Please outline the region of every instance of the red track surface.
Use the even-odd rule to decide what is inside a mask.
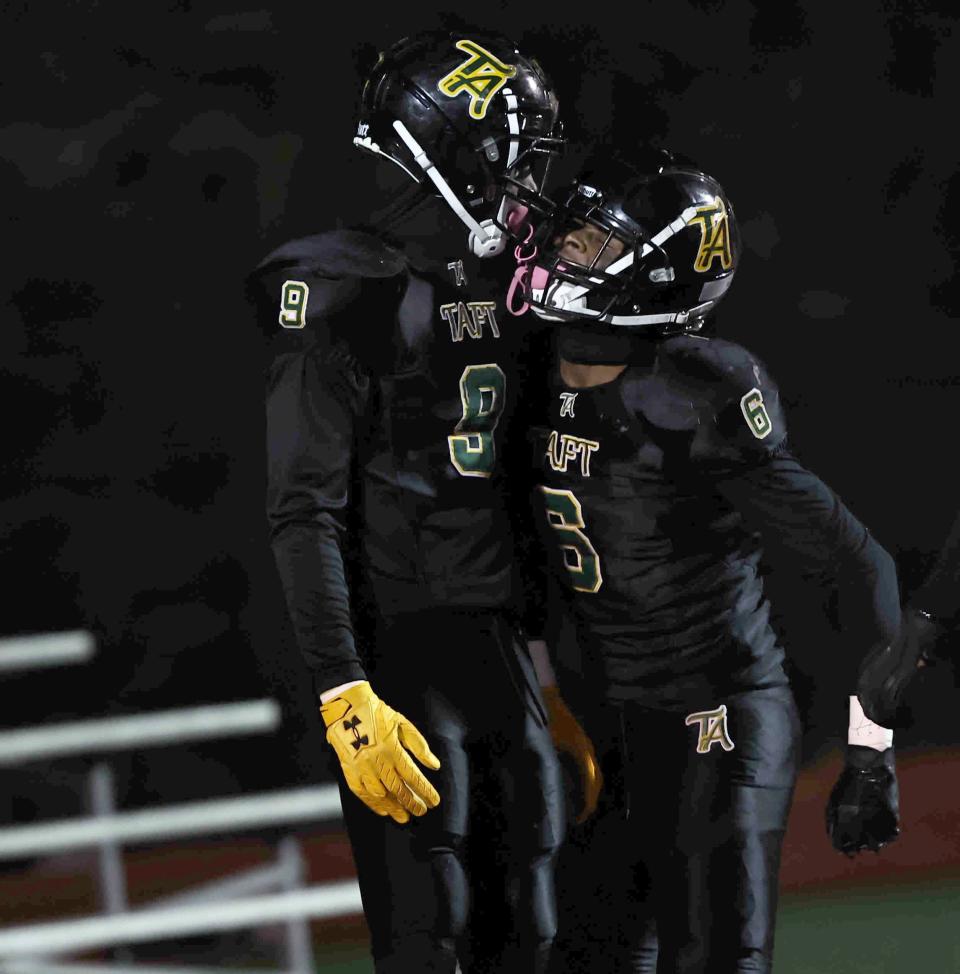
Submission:
[[[786,892],[813,891],[874,883],[895,883],[936,876],[960,875],[960,748],[902,755],[899,765],[904,834],[880,855],[864,854],[851,861],[831,850],[823,825],[823,807],[841,765],[838,752],[805,769],[799,781],[784,852],[781,888]],[[132,906],[271,860],[271,845],[259,839],[232,838],[134,849],[127,852],[125,859]],[[93,854],[79,854],[44,860],[28,867],[11,864],[0,877],[0,924],[11,924],[90,914],[97,911]],[[317,830],[302,835],[311,884],[348,877],[354,872],[347,838],[340,832]],[[363,934],[361,917],[320,925],[324,941],[355,940]]]
[[[855,886],[870,883],[895,883],[937,876],[960,875],[960,748],[903,754],[897,759],[901,806],[901,837],[879,854],[866,853],[850,859],[835,852],[829,844],[825,831],[824,807],[831,788],[840,771],[841,758],[839,751],[804,769],[798,783],[784,847],[780,889],[790,892],[812,892],[829,887]]]

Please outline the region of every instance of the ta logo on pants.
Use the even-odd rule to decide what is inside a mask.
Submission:
[[[723,750],[728,752],[733,750],[735,746],[729,735],[727,727],[727,710],[725,705],[721,705],[718,709],[690,714],[685,719],[686,726],[699,725],[699,734],[697,746],[697,753],[702,754],[708,753],[714,744],[719,744]]]

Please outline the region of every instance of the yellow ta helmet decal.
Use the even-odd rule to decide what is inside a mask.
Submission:
[[[516,73],[516,67],[503,62],[474,41],[465,39],[457,42],[456,47],[468,55],[467,59],[438,82],[438,90],[447,97],[455,98],[466,91],[470,99],[469,114],[472,119],[484,120],[491,99]]]
[[[690,219],[689,224],[700,224],[701,240],[698,252],[694,262],[694,270],[703,274],[709,271],[715,259],[719,259],[723,270],[729,270],[733,264],[728,216],[723,199],[718,196],[713,202],[697,208],[695,216]]]

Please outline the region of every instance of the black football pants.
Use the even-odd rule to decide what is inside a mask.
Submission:
[[[545,971],[556,928],[553,867],[563,830],[562,789],[556,756],[542,717],[534,673],[526,654],[516,650],[512,631],[502,618],[490,613],[425,613],[384,626],[377,639],[377,662],[369,676],[375,693],[417,725],[442,764],[438,772],[424,771],[442,797],[438,807],[402,826],[372,813],[340,781],[344,815],[353,849],[377,974],[454,974],[458,960],[464,974],[535,974]]]
[[[578,974],[767,974],[771,971],[780,853],[796,776],[800,725],[789,687],[773,687],[704,701],[695,711],[708,713],[726,705],[725,728],[718,716],[685,722],[689,714],[648,710],[634,704],[606,704],[585,721],[600,754],[606,791],[597,815],[571,836],[560,855],[557,874],[559,927],[551,971]],[[721,742],[726,729],[728,749]]]

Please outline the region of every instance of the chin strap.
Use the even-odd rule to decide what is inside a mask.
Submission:
[[[413,156],[417,163],[430,179],[442,197],[458,217],[471,231],[467,242],[472,253],[479,257],[495,256],[504,250],[506,242],[504,233],[492,219],[479,222],[470,214],[451,186],[401,120],[394,120],[393,127]]]

